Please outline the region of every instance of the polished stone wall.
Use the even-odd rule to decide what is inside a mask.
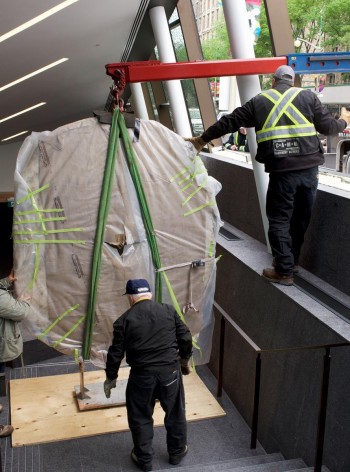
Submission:
[[[262,354],[262,372],[258,439],[268,452],[280,452],[287,458],[302,457],[309,466],[314,465],[319,407],[325,349],[318,349],[283,352],[284,348],[311,346],[350,341],[350,324],[294,286],[284,287],[269,283],[261,277],[262,269],[271,265],[271,255],[267,251],[252,170],[249,166],[231,164],[204,156],[205,164],[210,174],[222,183],[223,188],[217,198],[221,216],[233,233],[241,238],[236,241],[227,241],[220,235],[218,239],[217,254],[222,256],[218,264],[215,300],[261,349],[283,349],[278,352]],[[318,192],[312,220],[303,250],[301,275],[312,279],[314,283],[336,297],[341,295],[346,302],[350,302],[350,235],[350,200],[344,192],[331,193],[322,186]],[[350,404],[349,386],[350,376],[350,347],[331,348],[331,369],[324,455],[323,463],[333,472],[348,472],[350,468],[350,457],[348,445],[350,441],[350,424],[349,420]],[[252,418],[256,353],[232,327],[227,324],[225,339],[224,388],[250,426]],[[216,310],[212,356],[209,366],[214,374],[218,375],[220,316]]]

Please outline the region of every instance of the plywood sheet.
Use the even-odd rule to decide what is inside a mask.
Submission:
[[[79,384],[80,378],[78,371],[77,374],[70,374],[15,380],[10,381],[11,424],[15,427],[12,436],[12,447],[27,445],[31,445],[117,432],[128,430],[126,407],[122,406],[93,410],[80,411],[75,396],[75,385]],[[197,375],[193,372],[184,378],[186,398],[186,414],[188,422],[209,418],[224,416],[225,412]],[[85,384],[100,383],[102,390],[105,374],[103,370],[84,373]],[[155,406],[154,421],[155,426],[163,425],[164,414],[159,404]],[[119,379],[127,379],[129,374],[129,368],[122,368],[119,372]]]

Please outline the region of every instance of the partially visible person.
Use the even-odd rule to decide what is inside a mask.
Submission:
[[[158,399],[165,414],[164,424],[167,432],[167,447],[170,464],[175,465],[179,464],[188,451],[187,438],[187,426],[185,412],[185,397],[182,376],[190,373],[189,361],[192,354],[192,337],[189,330],[171,305],[154,302],[149,283],[142,278],[127,281],[125,295],[128,295],[130,307],[113,325],[113,341],[108,351],[106,363],[104,389],[106,397],[110,397],[111,389],[115,387],[121,362],[126,352],[126,361],[131,368],[126,391],[126,402],[128,422],[132,435],[134,447],[131,453],[131,460],[143,471],[151,471],[153,454],[152,442],[153,438],[153,416],[155,401]]]
[[[230,150],[234,151],[249,152],[249,147],[247,137],[247,129],[243,127],[241,127],[237,132],[233,133],[230,134],[228,141],[224,144],[224,148]]]
[[[325,135],[335,135],[344,130],[350,122],[350,112],[343,107],[341,115],[338,120],[333,117],[312,90],[293,87],[295,75],[293,68],[284,65],[277,68],[273,77],[272,88],[255,96],[244,105],[235,109],[232,113],[224,115],[221,119],[208,128],[202,135],[194,138],[184,138],[192,143],[198,152],[210,141],[236,131],[242,126],[255,128],[257,143],[257,153],[255,159],[265,165],[265,172],[269,173],[269,181],[266,199],[266,212],[269,224],[268,235],[273,257],[272,268],[265,268],[262,273],[263,277],[271,282],[291,286],[294,282],[293,273],[297,270],[299,257],[305,234],[309,224],[318,184],[318,166],[324,164],[324,150],[316,132]]]
[[[4,373],[5,369],[5,363],[15,359],[21,355],[23,351],[23,341],[19,326],[19,322],[29,314],[31,309],[29,302],[30,296],[23,296],[16,299],[12,294],[10,289],[12,285],[17,279],[12,270],[9,276],[0,280],[0,373]],[[0,437],[9,436],[13,431],[12,425],[0,425]],[[0,405],[0,412],[2,409],[2,405]]]

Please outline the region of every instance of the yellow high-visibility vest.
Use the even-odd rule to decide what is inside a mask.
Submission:
[[[305,116],[298,110],[292,102],[297,95],[302,91],[302,89],[292,87],[282,94],[274,88],[260,94],[265,97],[273,103],[273,107],[268,115],[262,128],[258,131],[256,131],[257,143],[276,139],[293,138],[308,136],[313,136],[317,134],[314,124],[307,120]],[[279,125],[276,123],[283,122],[284,116],[289,118],[289,121],[293,124]]]

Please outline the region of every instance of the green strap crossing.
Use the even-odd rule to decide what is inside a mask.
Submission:
[[[85,324],[84,338],[83,342],[82,353],[84,359],[89,359],[90,355],[92,340],[92,336],[96,318],[96,304],[98,289],[98,283],[101,267],[103,238],[108,216],[113,181],[117,147],[119,138],[118,117],[121,114],[119,109],[115,109],[113,115],[112,122],[110,131],[108,147],[103,180],[99,206],[98,216],[95,237],[91,272],[90,289]]]

